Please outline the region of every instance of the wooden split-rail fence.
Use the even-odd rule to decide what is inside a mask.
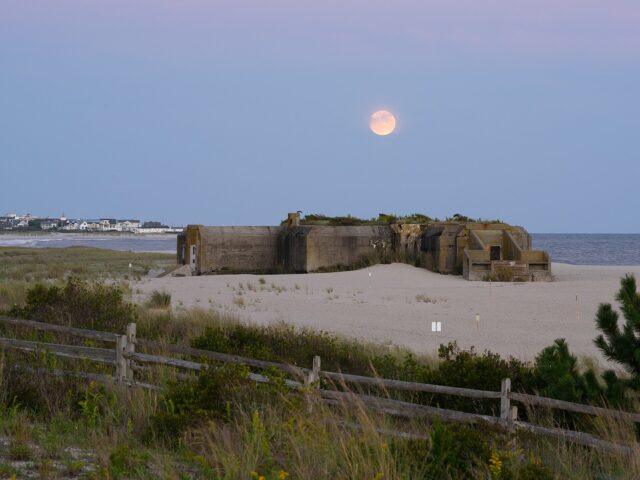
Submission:
[[[211,365],[180,358],[137,352],[136,346],[196,358],[204,358],[218,362],[241,364],[258,369],[278,369],[299,380],[284,380],[289,388],[311,387],[316,389],[323,402],[334,405],[361,403],[377,411],[400,417],[436,417],[446,422],[487,424],[510,431],[520,430],[610,452],[631,455],[637,452],[637,448],[610,442],[585,432],[541,426],[519,420],[517,407],[511,401],[530,407],[540,407],[640,423],[640,414],[582,404],[511,391],[510,379],[502,379],[500,392],[429,384],[325,371],[321,370],[321,358],[314,357],[311,368],[307,368],[183,346],[156,342],[137,338],[135,323],[128,324],[125,335],[70,327],[41,322],[0,316],[0,324],[31,328],[98,341],[115,343],[114,349],[79,346],[6,338],[0,338],[0,348],[31,352],[45,351],[57,356],[78,359],[84,359],[115,366],[115,376],[94,373],[38,369],[38,371],[55,375],[70,375],[89,379],[98,382],[123,385],[161,391],[162,387],[134,380],[134,373],[141,364],[164,365],[197,372]],[[500,416],[495,416],[464,412],[355,392],[348,390],[321,388],[321,379],[330,385],[345,387],[349,385],[369,386],[383,389],[448,395],[483,400],[491,399],[500,401]],[[381,429],[381,433],[407,438],[425,438],[421,434]],[[269,382],[268,377],[251,371],[248,378],[257,382]],[[361,428],[357,425],[342,422],[345,427]],[[19,367],[33,371],[26,366]]]

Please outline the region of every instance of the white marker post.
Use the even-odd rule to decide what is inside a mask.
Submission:
[[[479,331],[480,315],[481,314],[476,313],[475,318],[476,323],[477,331]]]
[[[431,324],[431,330],[434,334],[436,350],[437,352],[438,346],[437,333],[442,331],[442,326],[440,321],[432,321]]]
[[[371,290],[372,284],[372,273],[370,272],[368,273],[369,281],[369,287]]]

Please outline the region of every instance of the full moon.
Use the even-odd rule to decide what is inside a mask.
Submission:
[[[371,116],[369,125],[371,130],[377,135],[383,136],[391,134],[394,130],[396,125],[396,120],[394,116],[391,112],[384,110],[379,110],[372,114]]]

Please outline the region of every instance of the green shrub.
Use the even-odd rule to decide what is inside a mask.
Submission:
[[[365,219],[360,218],[350,215],[333,217],[322,214],[306,214],[301,220],[301,225],[320,225],[343,226],[368,225],[388,225],[394,223],[415,223],[426,224],[437,220],[421,213],[417,213],[406,215],[399,215],[380,213],[377,218]],[[285,225],[288,220],[284,220],[280,223]]]
[[[507,359],[502,358],[499,354],[488,351],[480,353],[473,348],[466,350],[460,349],[456,342],[451,342],[446,345],[440,345],[438,353],[440,361],[436,368],[426,372],[428,376],[418,381],[427,383],[476,389],[499,391],[502,379],[510,377],[512,384],[512,389],[516,391],[531,391],[537,386],[537,380],[530,364],[511,357]],[[485,413],[494,413],[498,407],[495,401],[471,399],[460,397],[438,395],[422,394],[422,402],[434,404],[446,408]]]
[[[582,374],[577,369],[577,358],[569,352],[568,346],[564,339],[556,339],[554,344],[542,350],[538,355],[535,362],[536,374],[540,381],[541,387],[539,393],[544,396],[578,403],[593,402],[601,399],[606,393],[599,384],[595,374],[591,369]]]
[[[69,278],[63,286],[38,284],[28,290],[25,305],[13,307],[8,314],[12,316],[43,321],[56,324],[121,333],[125,332],[127,324],[136,321],[136,310],[134,305],[124,301],[124,293],[121,286],[98,283],[90,283],[74,278]]]
[[[632,377],[625,384],[636,390],[640,390],[640,295],[637,291],[635,275],[626,275],[621,281],[620,289],[616,296],[616,300],[620,303],[621,310],[626,321],[622,328],[618,325],[619,317],[618,313],[612,309],[611,304],[600,304],[596,318],[597,327],[603,333],[594,340],[595,345],[599,348],[606,358],[622,365]],[[614,381],[615,373],[609,370],[609,380]]]
[[[314,355],[321,356],[324,369],[335,370],[340,368],[351,373],[370,372],[370,356],[363,345],[327,333],[298,328],[284,324],[267,326],[247,325],[239,323],[230,323],[208,327],[203,334],[193,339],[191,343],[193,347],[214,351],[234,354],[306,367],[311,367]]]
[[[278,401],[280,397],[286,393],[290,393],[284,384],[284,380],[280,372],[270,371],[267,375],[270,381],[266,383],[257,383],[249,377],[250,372],[248,366],[235,364],[226,364],[217,368],[210,368],[200,371],[196,380],[171,382],[163,399],[163,406],[152,419],[154,434],[173,443],[184,429],[202,424],[209,420],[231,421],[240,411],[246,411],[255,408],[260,408]]]

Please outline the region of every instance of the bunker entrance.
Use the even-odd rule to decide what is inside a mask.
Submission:
[[[490,260],[492,261],[496,261],[501,260],[501,247],[499,246],[490,246]]]

